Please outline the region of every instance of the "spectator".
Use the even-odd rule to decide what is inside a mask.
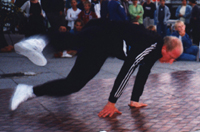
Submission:
[[[197,3],[196,5],[196,0],[189,0],[189,3],[192,7],[191,17],[190,22],[192,30],[192,34],[193,42],[195,45],[199,45],[200,37],[200,20],[199,15],[200,17],[200,13]]]
[[[24,11],[25,11],[25,16],[27,17],[28,21],[26,28],[26,31],[25,36],[27,37],[38,34],[42,34],[45,33],[46,29],[44,22],[44,16],[45,16],[44,12],[42,12],[41,6],[38,0],[31,0],[26,2],[22,5],[21,10]]]
[[[84,24],[82,23],[84,22],[78,19],[75,21],[75,23],[74,28],[70,30],[70,33],[75,34],[79,33],[82,29]]]
[[[72,7],[71,4],[71,0],[66,0],[65,7],[65,12],[66,16],[67,14],[68,9]],[[81,3],[80,2],[80,0],[76,0],[77,4]]]
[[[75,34],[81,33],[80,32],[82,29],[84,25],[82,20],[77,19],[75,22],[74,29],[72,29],[71,28],[70,33]],[[80,53],[80,51],[81,53],[83,49],[76,47],[71,48],[73,49],[67,50],[67,54],[68,53],[73,56]]]
[[[78,3],[77,8],[81,9],[82,12],[84,9],[84,2],[90,2],[87,0],[81,0],[79,4]],[[90,10],[94,12],[94,6],[91,5],[91,6]]]
[[[128,20],[127,16],[123,7],[120,3],[120,2],[116,0],[112,0],[108,2],[108,7],[107,5],[109,17],[110,20],[115,20],[120,21],[118,20],[123,21]]]
[[[70,54],[69,53],[70,50],[67,46],[67,50],[61,51],[57,51],[59,52],[54,53],[54,57],[59,58],[69,58],[74,57]],[[56,33],[61,35],[65,33],[66,32],[68,32],[66,28],[67,27],[61,26],[60,26],[58,31],[60,32]],[[57,38],[53,41],[54,44],[57,39],[58,43],[62,42]]]
[[[90,20],[96,18],[97,18],[97,16],[94,12],[90,10],[91,4],[91,3],[87,1],[85,2],[84,3],[84,10],[79,13],[78,18],[79,19],[83,21],[84,25]]]
[[[158,6],[155,14],[155,19],[157,23],[157,32],[164,38],[166,36],[167,32],[167,22],[169,19],[171,15],[169,8],[165,5],[165,0],[160,0],[160,6]]]
[[[198,51],[198,46],[194,45],[192,45],[192,42],[189,36],[185,31],[185,24],[181,21],[177,21],[175,24],[175,29],[176,31],[172,33],[172,36],[175,36],[179,38],[182,42],[184,50],[180,57],[176,59],[179,60],[194,61],[196,61],[197,54],[199,50]]]
[[[150,1],[152,0],[147,0],[143,5],[144,13],[144,17],[143,15],[144,21],[144,25],[146,28],[150,26],[150,25],[154,25],[154,13],[156,9],[156,7],[154,3],[152,2]]]
[[[143,17],[144,11],[142,6],[140,5],[138,5],[138,0],[132,0],[133,4],[129,5],[129,11],[131,18],[131,20],[135,19],[140,23],[138,24],[143,24]]]
[[[74,28],[74,21],[78,18],[78,14],[82,11],[78,8],[77,9],[77,4],[76,0],[71,0],[71,4],[72,8],[68,9],[66,18],[64,18],[68,21],[68,25],[70,28],[70,30]]]
[[[70,58],[76,55],[78,53],[76,52],[81,52],[81,49],[77,47],[74,47],[70,48],[65,49],[67,50],[56,52],[54,55],[54,57],[59,58]],[[76,20],[75,21],[74,28],[70,30],[70,33],[74,34],[78,34],[82,29],[84,24],[82,23],[84,22],[78,19]],[[59,29],[59,32],[62,33],[67,32],[66,29],[65,31],[63,27],[62,29],[62,25]]]
[[[189,5],[187,5],[187,0],[182,0],[182,5],[178,6],[178,8],[176,10],[175,16],[180,20],[184,22],[186,26],[186,32],[190,37],[190,22],[192,7]]]
[[[100,0],[92,0],[94,7],[94,11],[98,18],[102,17],[101,16],[100,13],[101,5],[99,1]]]
[[[45,11],[46,15],[51,27],[50,30],[54,31],[58,31],[59,27],[62,26],[66,26],[65,22],[64,9],[64,1],[62,0],[41,0],[42,9]]]

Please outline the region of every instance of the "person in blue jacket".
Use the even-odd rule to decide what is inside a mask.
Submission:
[[[197,58],[198,60],[197,55],[199,50],[198,46],[194,45],[192,45],[192,42],[189,36],[185,31],[185,24],[181,21],[180,20],[176,22],[175,25],[175,29],[176,31],[172,33],[172,36],[175,36],[179,38],[180,39],[181,39],[183,46],[184,50],[180,57],[176,59],[179,60],[192,61],[196,61]]]
[[[128,17],[127,16],[124,8],[119,1],[115,0],[111,0],[111,1],[104,0],[103,2],[102,0],[101,12],[101,16],[103,19],[108,18],[110,20],[123,21],[128,20]]]
[[[190,37],[190,22],[192,7],[189,5],[187,5],[187,0],[182,0],[182,5],[178,6],[178,8],[176,10],[175,16],[180,20],[184,22],[186,26],[186,32]]]

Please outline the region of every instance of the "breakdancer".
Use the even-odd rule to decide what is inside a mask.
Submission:
[[[129,106],[132,107],[140,107],[147,106],[147,104],[139,103],[140,96],[142,95],[145,84],[151,69],[156,61],[158,60],[162,63],[171,63],[182,54],[183,50],[181,41],[175,37],[165,37],[164,39],[155,32],[147,30],[142,26],[127,22],[113,21],[109,21],[98,19],[96,20],[92,20],[87,24],[85,26],[79,34],[73,35],[67,32],[59,34],[60,33],[50,35],[49,40],[59,41],[56,46],[57,48],[64,49],[74,46],[82,49],[78,55],[75,63],[70,73],[66,78],[55,80],[36,86],[32,86],[24,84],[18,84],[11,100],[11,110],[15,110],[20,104],[30,98],[46,95],[53,96],[62,96],[77,92],[83,88],[100,70],[106,59],[110,56],[116,57],[124,60],[124,63],[115,81],[107,103],[103,109],[97,116],[102,117],[111,116],[115,113],[122,113],[114,106],[118,99],[122,94],[130,77],[139,64],[139,70],[136,77]],[[34,63],[41,66],[46,65],[46,60],[42,53],[42,51],[46,44],[44,39],[38,38],[33,38],[36,40],[26,40],[15,44],[15,50],[19,53],[29,58]],[[132,46],[128,52],[124,52],[123,47],[124,42],[128,46]]]

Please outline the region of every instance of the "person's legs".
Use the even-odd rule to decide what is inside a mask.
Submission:
[[[53,96],[61,96],[68,95],[72,93],[77,92],[85,86],[99,71],[106,59],[107,59],[108,55],[104,54],[104,52],[88,52],[92,50],[88,50],[78,56],[75,64],[68,76],[64,79],[60,79],[53,81],[51,81],[35,87],[23,84],[19,84],[16,88],[16,90],[11,100],[11,110],[15,110],[19,105],[21,103],[25,101],[30,98],[38,96],[46,95]]]
[[[196,56],[199,50],[198,46],[194,45],[193,45],[189,48],[184,50],[186,51],[183,52],[194,55],[195,56]]]
[[[167,34],[167,25],[166,24],[162,24],[162,30],[163,34],[162,37],[164,38]]]
[[[3,29],[3,28],[0,24],[0,49],[5,47],[8,46],[7,42],[4,36]]]
[[[99,54],[99,52],[97,56],[93,51],[94,54],[88,53],[81,54],[78,56],[75,64],[68,76],[65,79],[61,79],[53,81],[48,82],[39,86],[34,87],[33,90],[35,95],[38,96],[47,95],[54,96],[58,96],[67,95],[78,91],[84,87],[99,71],[105,61],[108,56],[103,54]]]
[[[179,60],[190,61],[196,61],[196,56],[191,54],[186,53],[182,53],[180,57],[176,59],[179,61]]]
[[[158,34],[162,35],[161,24],[159,22],[157,25],[157,30]]]
[[[148,26],[148,17],[145,17],[143,21],[144,27],[147,28]]]

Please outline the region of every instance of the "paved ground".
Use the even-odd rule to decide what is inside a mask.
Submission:
[[[125,91],[117,103],[117,108],[124,114],[120,115],[116,115],[111,118],[99,118],[97,115],[105,105],[116,76],[123,62],[114,58],[109,58],[98,75],[92,80],[79,92],[68,96],[56,98],[51,98],[47,96],[32,99],[20,105],[16,111],[12,112],[9,111],[9,101],[15,86],[19,83],[23,83],[37,85],[45,82],[51,80],[65,77],[69,72],[73,65],[76,58],[63,58],[59,59],[53,58],[53,51],[50,46],[43,51],[48,60],[48,64],[44,67],[39,67],[32,64],[28,59],[13,52],[11,53],[0,53],[0,105],[0,132],[19,132],[23,131],[28,132],[42,131],[73,132],[97,132],[101,131],[114,132],[141,132],[145,131],[150,132],[196,132],[200,130],[200,107],[199,103],[200,99],[199,94],[200,96],[200,62],[176,62],[172,65],[156,63],[148,80],[141,101],[148,104],[147,107],[139,109],[130,109],[128,105],[136,73],[133,74]],[[37,74],[33,76],[4,76],[7,75],[13,75],[22,72],[33,72]],[[20,35],[15,35],[10,37],[13,39],[14,43],[24,37]]]

